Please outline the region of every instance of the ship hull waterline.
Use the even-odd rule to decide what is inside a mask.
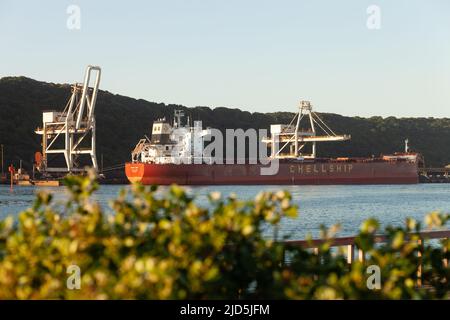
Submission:
[[[126,163],[125,170],[128,180],[132,183],[137,182],[147,185],[169,185],[173,184],[184,185],[345,185],[368,184],[417,184],[419,180],[417,164],[412,162],[382,161],[383,162],[329,163],[314,163],[310,164],[280,163],[278,172],[273,175],[261,175],[261,169],[268,166],[257,164],[215,164],[211,165],[205,164],[162,164],[136,163]]]

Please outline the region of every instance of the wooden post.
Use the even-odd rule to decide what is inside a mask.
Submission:
[[[314,248],[313,249],[313,254],[317,256],[319,255],[319,249],[320,248],[316,247]],[[317,274],[314,274],[313,278],[316,282],[319,278]],[[319,259],[319,265],[321,262]],[[320,257],[318,258],[320,259]]]
[[[365,255],[363,250],[359,249],[358,250],[358,260],[362,263],[364,263],[365,259]]]
[[[352,264],[354,260],[354,246],[352,245],[347,245],[347,262],[348,264]]]
[[[422,239],[419,239],[418,242],[419,249],[418,252],[418,260],[417,279],[417,286],[420,287],[422,286],[422,246],[423,242]]]
[[[445,268],[449,267],[448,266],[448,259],[444,258],[443,263]],[[447,253],[447,247],[444,248],[444,253]],[[448,238],[445,239],[448,241]]]

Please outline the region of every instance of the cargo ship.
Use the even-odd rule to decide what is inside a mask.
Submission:
[[[128,180],[133,183],[164,185],[176,184],[183,185],[322,185],[345,184],[414,184],[419,182],[418,167],[422,161],[421,154],[409,151],[407,139],[404,152],[365,158],[348,157],[328,158],[317,157],[317,144],[321,142],[344,141],[351,139],[351,135],[337,135],[313,110],[309,101],[302,101],[298,111],[289,125],[273,124],[270,128],[270,137],[262,137],[260,142],[267,147],[267,159],[256,161],[252,158],[240,159],[221,159],[205,153],[205,142],[210,140],[211,128],[202,129],[202,121],[195,121],[192,127],[189,120],[183,126],[182,121],[184,115],[181,110],[176,110],[172,124],[164,118],[156,120],[153,124],[151,138],[146,137],[138,142],[131,155],[132,161],[125,164],[125,170]],[[303,127],[306,121],[307,127]]]

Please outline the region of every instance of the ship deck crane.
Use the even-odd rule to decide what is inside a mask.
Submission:
[[[316,142],[337,141],[343,141],[351,139],[351,135],[337,135],[316,113],[312,111],[312,107],[310,101],[300,101],[299,111],[294,117],[289,125],[280,125],[282,124],[271,125],[271,138],[262,138],[262,142],[267,143],[271,149],[271,158],[307,158],[311,159],[316,158],[317,151],[316,146]],[[307,143],[311,143],[312,145],[310,154],[305,154],[301,153]],[[301,122],[303,119],[307,120],[309,128],[301,128]],[[324,135],[317,135],[317,131],[316,128],[320,128]],[[283,153],[281,152],[289,146],[289,153]],[[283,145],[277,150],[278,143]],[[294,121],[297,122],[295,126],[293,125]]]
[[[95,110],[96,103],[101,74],[101,68],[97,66],[88,66],[85,73],[84,84],[75,83],[72,87],[71,96],[63,112],[49,111],[43,112],[43,121],[42,128],[38,128],[35,132],[42,136],[42,154],[37,153],[36,158],[36,166],[39,171],[45,173],[60,173],[81,172],[86,169],[81,168],[77,160],[82,155],[88,155],[90,158],[91,165],[97,172],[98,168],[96,154],[96,133]],[[48,157],[51,153],[57,156],[63,155],[65,160],[65,167],[50,167]],[[91,88],[90,83],[94,77],[94,83]]]

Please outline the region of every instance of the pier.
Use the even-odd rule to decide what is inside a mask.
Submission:
[[[442,168],[419,168],[419,182],[422,183],[450,183],[450,167],[446,167]]]

